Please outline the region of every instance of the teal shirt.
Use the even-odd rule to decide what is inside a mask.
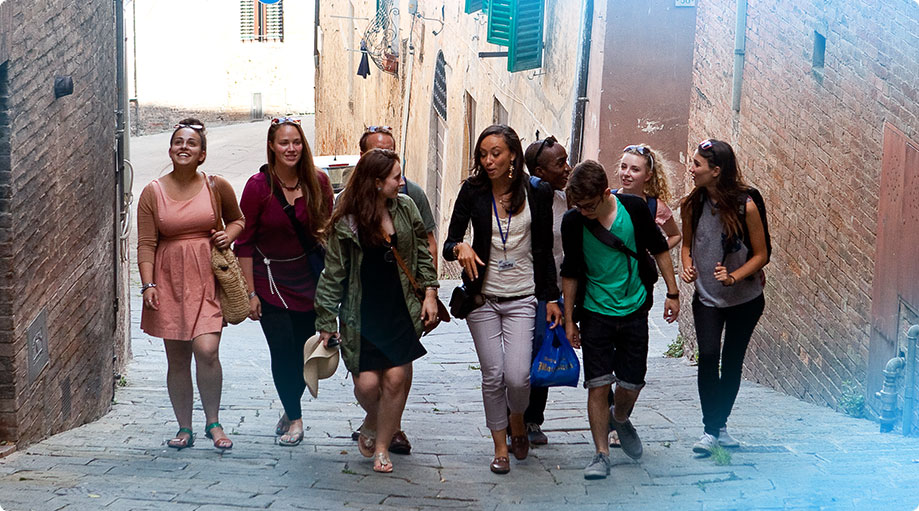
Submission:
[[[620,251],[608,246],[596,238],[587,227],[583,227],[583,246],[585,263],[587,268],[587,282],[584,306],[589,311],[609,316],[625,316],[639,309],[646,299],[647,294],[639,276],[637,261]],[[621,239],[632,251],[636,250],[634,227],[629,214],[618,198],[614,195],[617,205],[617,214],[610,229],[612,233]]]

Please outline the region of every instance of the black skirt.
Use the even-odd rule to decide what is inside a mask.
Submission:
[[[399,274],[402,270],[396,262],[388,243],[376,246],[367,246],[362,243],[363,259],[360,273],[362,294],[361,301],[361,344],[359,371],[379,370],[406,364],[427,354],[415,332],[414,323],[411,318],[404,297]],[[391,243],[396,245],[396,235],[393,233]]]

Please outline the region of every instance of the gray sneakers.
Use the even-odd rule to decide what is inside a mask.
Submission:
[[[617,422],[611,413],[609,422],[611,429],[614,429],[617,433],[622,451],[631,458],[635,460],[639,459],[643,453],[643,449],[641,441],[634,427],[631,423],[629,419],[622,423]]]
[[[740,446],[740,442],[730,435],[727,431],[726,427],[722,427],[719,432],[719,436],[717,438],[718,443],[723,447],[728,448],[735,448]]]
[[[546,435],[542,432],[540,425],[533,423],[527,423],[526,425],[529,442],[533,445],[545,445],[548,443],[548,439]]]
[[[610,473],[610,467],[611,465],[609,456],[603,453],[596,453],[592,460],[584,470],[584,478],[588,480],[603,479],[607,477]]]

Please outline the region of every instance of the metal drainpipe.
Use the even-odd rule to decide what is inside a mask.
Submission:
[[[413,14],[410,29],[409,38],[407,43],[408,53],[408,65],[406,75],[405,89],[403,101],[403,112],[400,129],[400,135],[401,137],[399,154],[403,163],[403,177],[405,174],[405,165],[407,161],[405,153],[405,149],[407,137],[407,128],[410,109],[411,88],[413,71],[415,49],[413,43],[413,28],[417,16]]]
[[[577,88],[577,95],[574,108],[571,137],[570,158],[571,165],[580,162],[582,154],[586,104],[588,100],[587,93],[589,73],[590,53],[592,33],[593,0],[584,0],[584,17],[582,23],[581,48],[579,59],[579,66]]]
[[[884,371],[884,382],[881,391],[876,393],[876,397],[880,399],[882,404],[880,414],[880,432],[891,432],[896,421],[897,389],[896,385],[897,379],[900,373],[906,365],[906,361],[904,357],[896,357],[889,360]]]
[[[746,26],[747,4],[746,0],[737,0],[734,54],[733,83],[732,102],[732,108],[734,112],[740,112],[741,91],[742,87],[745,50],[745,32]]]
[[[906,370],[904,401],[902,423],[902,431],[904,436],[909,435],[912,428],[913,412],[915,396],[916,376],[916,367],[917,345],[919,345],[919,325],[913,325],[908,329],[907,336],[907,347]]]

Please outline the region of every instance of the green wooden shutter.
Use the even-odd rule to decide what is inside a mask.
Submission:
[[[483,9],[483,0],[465,0],[465,13],[472,13]]]
[[[515,72],[538,68],[542,66],[543,44],[544,7],[544,0],[513,0],[514,7],[510,21],[508,63],[508,71]]]
[[[488,26],[487,41],[490,43],[507,47],[510,43],[510,38],[512,19],[512,15],[519,0],[488,0]]]

